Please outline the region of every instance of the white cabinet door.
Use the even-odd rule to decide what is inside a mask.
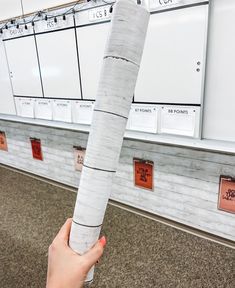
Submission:
[[[12,91],[7,64],[7,62],[3,43],[0,39],[0,113],[7,114],[16,114],[16,113]]]
[[[42,90],[39,69],[36,48],[34,36],[28,36],[26,37],[18,38],[5,41],[7,55],[10,71],[10,75],[12,83],[13,90],[13,94],[19,96],[42,97]]]
[[[79,54],[81,74],[82,85],[83,95],[83,99],[95,99],[97,91],[99,79],[103,61],[104,52],[109,30],[110,23],[103,23],[101,24],[93,25],[77,28],[77,33]]]
[[[21,0],[1,0],[0,3],[0,20],[3,20],[11,18],[18,16],[21,16],[22,14]]]
[[[78,61],[76,47],[75,36],[75,32],[73,28],[68,30],[58,31],[54,31],[54,32],[36,35],[41,71],[42,75],[42,79],[44,91],[44,96],[54,98],[67,98],[80,99],[81,97],[80,83],[78,67]]]
[[[197,104],[201,103],[203,79],[204,73],[207,27],[208,4],[194,7],[159,13],[151,15],[143,56],[135,93],[135,102],[156,103]]]

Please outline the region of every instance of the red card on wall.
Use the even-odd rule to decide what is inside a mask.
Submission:
[[[235,213],[235,179],[231,177],[227,176],[220,176],[219,196],[218,203],[218,209],[228,212],[233,213]]]
[[[139,159],[134,158],[133,160],[134,162],[134,182],[135,186],[151,190],[153,190],[153,171],[154,163],[151,161]]]
[[[7,141],[5,132],[0,131],[0,150],[7,151],[8,151]]]
[[[30,138],[31,143],[32,151],[33,158],[39,160],[43,161],[43,158],[41,146],[41,141],[40,139]]]

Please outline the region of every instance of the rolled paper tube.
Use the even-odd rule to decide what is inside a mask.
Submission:
[[[110,197],[113,180],[117,168],[125,130],[132,101],[142,55],[144,46],[149,18],[149,12],[142,6],[136,4],[136,1],[130,0],[119,0],[115,5],[110,34],[107,42],[106,47],[101,74],[93,116],[79,188],[73,218],[70,236],[70,247],[79,254],[83,254],[91,248],[98,239],[109,197]],[[87,276],[86,282],[93,282],[94,266],[90,271]]]

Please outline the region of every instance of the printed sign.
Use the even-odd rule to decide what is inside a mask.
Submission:
[[[163,8],[177,4],[179,4],[183,1],[181,0],[150,0],[149,4],[151,9],[156,8]]]
[[[19,28],[14,27],[10,27],[12,28],[6,30],[5,28],[4,31],[4,38],[11,38],[23,36],[33,34],[33,30],[32,26],[28,25],[27,24],[27,29],[25,29],[25,25],[20,25]]]
[[[92,120],[93,111],[95,102],[91,101],[73,101],[72,106],[72,115],[73,121],[74,123],[85,124],[91,124]]]
[[[153,133],[157,132],[157,106],[133,104],[132,105],[129,116],[127,127],[127,129],[138,131]]]
[[[151,161],[150,161],[139,159],[134,158],[134,182],[135,186],[146,189],[153,190],[153,171],[154,163]]]
[[[34,108],[35,100],[30,98],[15,98],[15,101],[17,109],[17,115],[23,117],[25,117],[34,118]]]
[[[63,27],[63,23],[64,24],[62,20],[63,19],[58,18],[53,18],[49,19],[46,21],[41,22],[44,23],[44,30],[50,30],[57,29]],[[56,19],[56,23],[55,20],[55,19]]]
[[[7,141],[6,137],[5,132],[1,132],[0,130],[0,150],[7,151],[8,151]]]
[[[68,122],[72,122],[71,104],[71,101],[69,100],[54,100],[53,105],[53,120],[57,121]]]
[[[89,21],[91,22],[96,21],[109,20],[111,18],[110,7],[111,6],[101,6],[103,7],[94,8],[96,9],[91,9],[89,12]]]
[[[41,119],[52,120],[52,105],[51,100],[42,99],[44,100],[38,99],[40,100],[36,100],[35,105],[35,117]]]
[[[226,211],[226,212],[235,213],[235,179],[231,177],[227,176],[221,176],[220,179],[219,194],[218,205],[218,209]]]
[[[196,108],[192,108],[175,106],[169,107],[166,106],[161,108],[161,127],[160,129],[161,133],[173,134],[178,135],[194,137],[195,136],[196,120]]]
[[[83,165],[85,156],[85,153],[86,149],[81,147],[78,147],[74,146],[74,153],[75,169],[76,171],[80,171],[81,173]]]
[[[39,160],[43,161],[43,158],[41,146],[41,141],[40,139],[30,138],[31,143],[32,151],[33,158]]]

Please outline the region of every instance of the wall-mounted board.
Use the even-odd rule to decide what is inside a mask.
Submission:
[[[4,41],[9,65],[10,73],[11,80],[13,89],[13,94],[19,96],[42,97],[42,89],[40,76],[38,62],[37,54],[34,36],[29,36],[20,38],[12,39]]]
[[[12,89],[9,76],[9,72],[7,64],[5,52],[4,45],[3,41],[0,39],[0,113],[7,114],[15,115],[16,113],[13,96],[12,93]]]
[[[68,98],[81,99],[81,94],[79,74],[78,61],[77,55],[75,33],[74,29],[70,29],[66,30],[60,31],[55,31],[48,33],[36,35],[36,39],[38,48],[39,58],[41,70],[44,93],[44,97],[63,98]]]
[[[235,47],[234,31],[235,23],[235,0],[226,0],[222,1],[218,0],[214,0],[211,4],[211,14],[208,53],[208,59],[206,81],[203,127],[203,138],[235,142],[235,83],[234,79],[235,73],[235,53],[234,55]]]
[[[78,45],[79,53],[80,64],[82,85],[83,93],[83,99],[95,99],[97,91],[99,79],[103,61],[104,52],[109,30],[110,23],[103,23],[101,24],[82,27],[77,28]]]
[[[23,14],[21,4],[21,0],[1,0],[0,3],[0,20],[5,20],[13,17],[20,16]],[[32,1],[28,1],[26,2],[30,2]]]
[[[187,8],[168,11],[164,11],[151,15],[143,56],[135,93],[135,102],[188,104],[200,104],[203,91],[203,82],[205,58],[208,10],[208,5],[201,5]]]
[[[103,6],[85,10],[80,12],[76,14],[76,26],[78,26],[77,30],[78,47],[80,63],[81,78],[82,84],[83,95],[83,99],[95,99],[97,91],[100,74],[101,71],[104,53],[110,26],[110,22],[111,16],[109,8],[110,8],[110,5],[105,5]]]

